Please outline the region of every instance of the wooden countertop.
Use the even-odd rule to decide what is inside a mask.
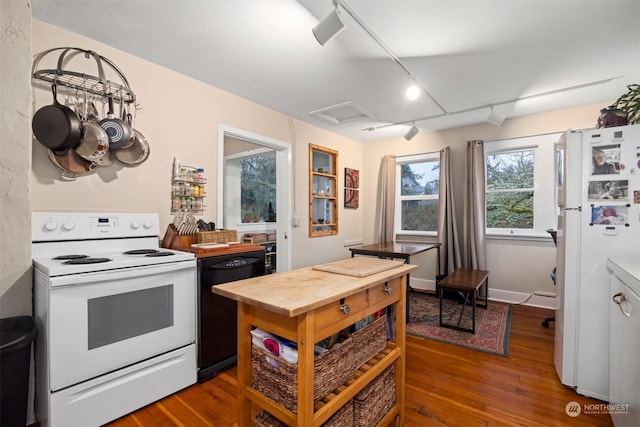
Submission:
[[[213,292],[237,301],[262,308],[289,317],[294,317],[306,312],[372,287],[416,270],[418,266],[407,264],[364,277],[350,276],[316,270],[311,267],[307,267],[218,285],[212,287]]]
[[[265,251],[264,247],[256,244],[244,243],[230,244],[229,247],[219,248],[211,248],[209,249],[186,246],[182,246],[176,249],[183,251],[195,253],[196,258],[203,258],[247,252],[258,251]]]

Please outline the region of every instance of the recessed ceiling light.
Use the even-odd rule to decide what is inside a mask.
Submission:
[[[406,95],[407,99],[412,100],[414,100],[418,98],[420,94],[420,88],[416,85],[412,85],[408,87],[406,91]]]

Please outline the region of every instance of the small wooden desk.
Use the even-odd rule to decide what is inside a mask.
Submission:
[[[382,258],[399,259],[403,259],[407,265],[410,263],[410,257],[433,249],[437,249],[436,284],[440,273],[440,251],[441,243],[428,243],[389,242],[382,244],[378,243],[350,248],[352,258],[356,255],[363,255],[376,256]],[[407,299],[411,290],[409,274],[407,275]],[[406,308],[406,320],[409,321],[409,304],[407,301]]]

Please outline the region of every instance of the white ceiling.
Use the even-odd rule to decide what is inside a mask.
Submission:
[[[31,0],[34,18],[88,37],[300,119],[362,142],[404,136],[414,120],[421,131],[444,129],[486,121],[492,104],[500,115],[512,117],[617,99],[631,83],[640,83],[640,0],[342,0],[340,10],[347,28],[322,47],[315,40],[310,29],[333,10],[332,0],[84,0]],[[314,111],[351,101],[369,113],[373,118],[335,125],[309,114]],[[424,90],[418,99],[410,102],[403,96],[412,76]],[[395,62],[349,13],[348,9],[379,38],[400,61]]]

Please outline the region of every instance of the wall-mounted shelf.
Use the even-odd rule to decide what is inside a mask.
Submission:
[[[309,236],[314,237],[338,234],[338,188],[337,163],[338,151],[311,144],[309,146]]]
[[[187,211],[196,214],[202,214],[204,210],[205,187],[206,181],[202,176],[202,169],[188,166],[179,166],[178,174],[172,177],[171,201],[172,199],[171,212],[174,213],[181,211]]]

